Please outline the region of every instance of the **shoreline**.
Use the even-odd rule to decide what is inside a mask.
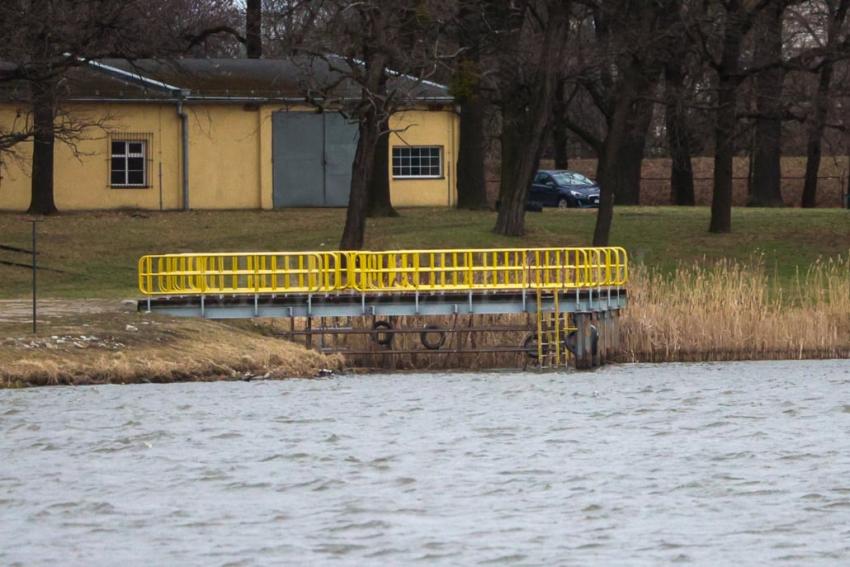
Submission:
[[[179,320],[138,314],[125,310],[64,314],[48,313],[38,319],[41,328],[38,336],[32,336],[28,323],[0,321],[0,388],[15,388],[36,386],[114,384],[297,378],[308,378],[331,374],[343,370],[343,357],[310,351],[298,345],[263,334],[242,325],[232,325],[209,321],[185,319]]]
[[[481,360],[448,356],[442,365],[417,365],[416,358],[390,357],[373,359],[383,364],[367,364],[354,360],[346,361],[342,355],[325,355],[276,336],[273,323],[253,321],[227,322],[193,319],[176,319],[138,313],[130,302],[95,300],[79,302],[48,300],[42,305],[39,336],[32,336],[26,316],[28,301],[3,301],[3,315],[0,319],[0,389],[44,386],[270,380],[320,377],[340,373],[382,373],[492,371],[524,370],[522,365],[480,364]],[[642,364],[828,360],[850,360],[850,346],[796,345],[791,348],[754,348],[750,345],[739,348],[712,344],[707,348],[654,348],[643,351],[629,336],[644,332],[640,310],[636,309],[626,319],[626,332],[620,353],[610,361],[615,364]]]

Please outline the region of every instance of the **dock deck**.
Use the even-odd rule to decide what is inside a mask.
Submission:
[[[376,325],[379,318],[499,315],[529,314],[528,331],[534,339],[512,347],[517,353],[534,347],[541,366],[563,366],[571,360],[576,367],[587,368],[604,363],[605,354],[599,355],[597,344],[614,347],[609,335],[614,335],[619,312],[627,306],[628,257],[623,248],[580,248],[311,252],[198,254],[171,254],[142,257],[139,262],[139,289],[145,297],[139,304],[140,310],[176,316],[216,319],[267,318],[306,319],[305,330],[293,334],[304,336],[308,347],[313,345],[312,335],[320,335],[323,346],[325,334],[338,335],[342,330],[325,326],[326,318],[364,318]],[[429,325],[430,333],[451,333],[451,329]],[[395,332],[388,323],[381,324],[382,332]],[[429,354],[436,350],[423,339]],[[314,328],[313,318],[322,322]]]

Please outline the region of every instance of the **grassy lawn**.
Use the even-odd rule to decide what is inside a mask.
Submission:
[[[344,210],[301,210],[273,211],[203,211],[186,213],[130,212],[97,212],[66,214],[50,218],[39,226],[40,265],[64,272],[40,272],[40,288],[45,297],[90,298],[136,297],[135,276],[137,258],[143,254],[173,252],[321,250],[336,248],[344,220]],[[850,253],[850,211],[838,209],[734,209],[732,234],[712,235],[706,232],[710,215],[708,208],[622,207],[616,211],[611,243],[627,248],[635,261],[670,271],[679,263],[726,258],[747,261],[755,254],[763,254],[770,272],[777,274],[780,286],[818,258]],[[491,232],[496,213],[432,209],[407,209],[397,218],[371,220],[367,233],[368,249],[418,248],[515,247],[588,245],[595,221],[594,211],[554,210],[527,214],[527,235],[522,238],[498,237]],[[19,220],[22,215],[0,212],[0,245],[30,248],[30,225]],[[27,297],[30,287],[30,270],[0,264],[0,298]],[[29,256],[0,249],[0,261],[29,263]]]

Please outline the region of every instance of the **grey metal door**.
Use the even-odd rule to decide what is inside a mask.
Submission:
[[[332,207],[347,207],[349,199],[353,160],[355,156],[358,137],[358,130],[355,124],[348,123],[341,114],[323,114],[325,121],[325,206]]]
[[[357,127],[349,123],[339,114],[296,112],[278,112],[273,114],[273,203],[276,208],[287,207],[347,207],[351,176],[351,169],[357,142]]]

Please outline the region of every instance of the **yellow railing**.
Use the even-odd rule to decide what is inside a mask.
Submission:
[[[341,275],[338,255],[333,253],[309,253],[206,254],[181,254],[144,256],[139,261],[139,290],[146,295],[224,293],[311,293],[336,291],[345,284]]]
[[[524,289],[559,290],[626,285],[628,278],[628,258],[625,250],[617,247],[598,248],[570,248],[384,251],[203,254],[180,254],[145,256],[139,260],[139,290],[146,295],[275,293],[325,293],[351,291],[363,293],[378,292],[491,291]]]

